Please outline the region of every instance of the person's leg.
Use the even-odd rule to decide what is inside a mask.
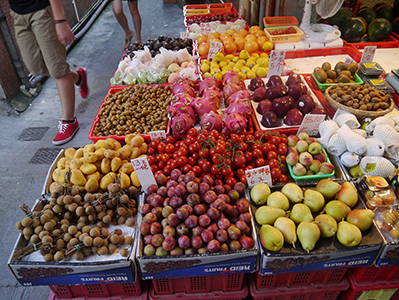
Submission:
[[[74,120],[75,114],[74,116],[75,106],[75,89],[73,77],[71,70],[71,74],[65,75],[64,76],[55,78],[60,98],[62,107],[63,121],[70,121]],[[75,72],[78,78],[77,73]]]
[[[141,20],[141,16],[138,9],[138,0],[132,2],[130,1],[128,2],[129,8],[131,14],[133,19],[133,23],[135,30],[135,42],[141,42],[141,27],[142,23]]]
[[[112,3],[114,14],[118,22],[122,28],[125,32],[125,38],[123,42],[124,49],[125,48],[127,48],[130,44],[133,37],[132,31],[130,29],[128,23],[128,21],[123,11],[123,7],[122,2],[121,0],[113,0]]]

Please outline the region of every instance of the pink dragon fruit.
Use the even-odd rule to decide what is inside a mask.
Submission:
[[[194,121],[195,119],[195,115],[194,110],[191,108],[192,107],[181,102],[179,102],[171,104],[167,110],[167,112],[169,112],[171,117],[172,117],[183,114],[188,114]]]
[[[219,90],[215,87],[209,87],[205,89],[203,93],[203,98],[204,98],[211,101],[215,104],[216,108],[220,108],[221,106],[222,96]],[[207,78],[209,78],[208,76]]]
[[[248,121],[242,114],[238,113],[231,113],[233,114],[228,114],[225,119],[225,124],[227,129],[232,133],[240,133],[245,131],[246,129],[247,123]]]
[[[209,113],[211,111],[217,111],[215,104],[213,102],[202,97],[200,98],[195,98],[191,104],[191,106],[194,110],[194,111],[199,117],[200,119],[205,113]]]
[[[223,89],[223,97],[225,101],[226,104],[228,104],[228,100],[230,96],[239,91],[244,90],[244,87],[242,83],[241,82],[239,83],[230,83],[224,86]]]
[[[180,82],[182,83],[176,83],[174,84],[173,93],[176,94],[182,92],[182,93],[186,93],[193,97],[196,97],[194,89],[189,84],[185,82]]]
[[[235,101],[240,99],[244,99],[250,101],[253,99],[253,92],[249,90],[242,90],[238,91],[229,97],[228,101],[231,103]]]
[[[231,69],[228,72],[224,74],[223,79],[223,84],[225,85],[231,83],[237,83],[235,84],[241,83],[241,81],[237,72]]]
[[[241,98],[229,103],[229,104],[228,108],[224,111],[225,114],[240,113],[246,118],[247,118],[251,115],[252,111],[252,109],[251,102],[247,99],[245,98]]]
[[[186,93],[177,93],[173,95],[172,95],[170,99],[171,99],[171,104],[179,103],[179,102],[189,106],[194,99],[193,97]]]
[[[188,130],[193,127],[195,123],[193,119],[187,114],[181,114],[183,115],[178,115],[173,118],[172,119],[171,126],[173,133],[173,135],[182,135],[187,134]]]
[[[211,87],[216,87],[217,83],[217,80],[213,77],[206,77],[204,80],[199,83],[199,92],[202,97],[204,90]]]
[[[214,111],[212,111],[208,113],[205,113],[202,117],[200,122],[201,128],[210,131],[214,129],[218,131],[219,133],[222,129],[223,121],[221,115]]]

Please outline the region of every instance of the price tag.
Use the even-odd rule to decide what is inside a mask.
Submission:
[[[262,182],[267,184],[268,186],[272,186],[272,181],[270,169],[269,165],[265,166],[248,170],[245,171],[245,175],[247,179],[248,185],[250,188],[257,184]]]
[[[165,140],[166,138],[166,132],[163,130],[159,130],[157,131],[152,131],[149,133],[150,135],[151,140],[157,139],[161,140]]]
[[[267,79],[269,79],[271,75],[276,75],[281,76],[282,71],[285,58],[285,51],[283,50],[272,50],[270,55],[269,58],[269,66],[268,70]]]
[[[298,128],[298,133],[302,132],[306,132],[309,136],[317,136],[319,131],[319,127],[322,122],[324,121],[326,116],[322,114],[306,114],[304,117],[299,129]]]
[[[350,58],[352,57],[347,57],[345,60],[345,64],[348,65],[352,63],[353,62],[355,62],[354,59]]]
[[[362,63],[373,62],[374,55],[376,51],[377,47],[378,46],[366,46],[364,49],[362,57],[360,62]]]
[[[180,38],[186,40],[189,38],[189,32],[180,32]]]
[[[209,33],[210,35],[212,28],[211,30],[211,25],[208,21],[208,23],[200,23],[200,26],[201,34],[205,34],[209,36]]]
[[[130,160],[132,164],[141,184],[143,191],[146,191],[149,186],[153,184],[157,185],[153,174],[147,159],[147,157],[140,157],[138,158]]]
[[[223,47],[223,44],[221,42],[211,41],[210,46],[210,48],[208,52],[208,56],[207,58],[209,61],[213,59],[218,52],[222,52],[221,51]]]

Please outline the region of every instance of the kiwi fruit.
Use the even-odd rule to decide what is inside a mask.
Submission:
[[[341,61],[339,62],[335,65],[334,70],[337,72],[335,73],[339,73],[343,70],[346,70],[347,68],[345,63]]]
[[[327,71],[331,70],[331,64],[328,62],[324,62],[322,65],[322,69],[326,72],[329,72]]]

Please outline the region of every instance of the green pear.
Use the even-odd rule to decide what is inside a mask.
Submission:
[[[299,186],[294,183],[286,183],[281,190],[282,193],[288,198],[291,203],[298,203],[302,202],[303,195],[303,191],[302,190]]]
[[[337,200],[339,200],[345,203],[350,207],[354,207],[357,203],[358,199],[358,194],[356,189],[353,185],[353,184],[347,181],[341,185],[341,189],[340,190],[337,194]]]
[[[333,237],[337,231],[337,224],[336,220],[332,217],[326,214],[322,214],[317,216],[316,217],[314,223],[319,227],[321,234],[321,236],[326,238]]]
[[[277,218],[285,216],[285,211],[282,209],[269,206],[261,206],[256,210],[255,215],[255,219],[259,225],[272,224],[274,223]]]
[[[295,249],[295,242],[297,241],[296,228],[295,222],[286,217],[280,217],[275,221],[274,226],[275,228],[279,229],[282,233],[284,237],[285,242],[289,244],[292,244]]]
[[[250,196],[252,201],[257,205],[262,205],[266,203],[268,197],[271,193],[270,189],[268,185],[264,183],[258,183],[251,189]]]
[[[346,218],[346,217],[349,213],[351,210],[349,206],[345,203],[341,201],[337,200],[333,200],[326,204],[325,209],[326,214],[327,214],[331,216],[338,222]]]
[[[295,222],[297,224],[298,224],[304,221],[310,222],[314,220],[312,213],[309,207],[306,205],[302,203],[296,203],[292,208],[289,218]]]
[[[359,245],[362,239],[362,234],[360,230],[357,226],[345,221],[342,221],[338,223],[338,227],[336,235],[339,242],[343,245],[347,247],[351,247]]]
[[[285,211],[287,211],[289,208],[289,201],[287,197],[282,193],[280,191],[276,191],[272,193],[271,193],[267,199],[267,205],[270,206],[283,209]]]
[[[312,213],[314,213],[318,212],[323,208],[325,203],[324,196],[319,192],[315,190],[310,189],[306,189],[308,190],[305,190],[303,203],[309,207]]]
[[[320,230],[318,226],[314,223],[312,223],[304,221],[299,224],[297,228],[297,235],[303,249],[308,253],[314,249],[315,245],[319,239],[320,237]]]
[[[359,178],[363,176],[364,174],[360,167],[360,164],[357,165],[351,168],[349,172],[352,177],[355,178]]]
[[[369,209],[353,209],[347,216],[347,222],[357,226],[361,231],[365,231],[369,229],[372,225],[375,215],[374,211],[373,211]]]
[[[323,179],[319,181],[316,186],[316,190],[323,194],[325,200],[330,200],[334,198],[336,194],[340,191],[341,187],[341,186],[339,183],[335,182],[330,179]]]
[[[260,231],[260,241],[263,247],[268,250],[271,251],[278,251],[283,247],[284,243],[284,237],[280,230],[277,229],[270,225],[262,225]]]

